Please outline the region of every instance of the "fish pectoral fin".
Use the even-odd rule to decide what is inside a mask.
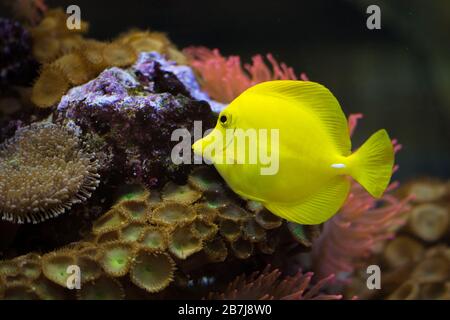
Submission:
[[[345,177],[339,176],[336,177],[321,190],[305,200],[304,202],[294,204],[278,203],[264,203],[264,206],[273,213],[287,220],[297,223],[307,225],[313,225],[322,223],[332,217],[341,207],[345,201],[349,192],[350,186],[350,181]]]

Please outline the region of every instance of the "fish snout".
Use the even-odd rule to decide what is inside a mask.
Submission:
[[[207,152],[208,146],[212,146],[215,142],[216,137],[215,136],[216,132],[213,131],[213,132],[209,134],[201,139],[197,140],[192,146],[192,148],[195,154],[204,156],[205,154],[205,149]]]
[[[205,152],[206,149],[206,151],[208,150],[208,146],[212,143],[212,140],[210,136],[207,136],[197,141],[192,145],[193,153],[201,157],[205,160],[208,161],[212,161],[212,157],[211,152]]]
[[[218,130],[214,130],[201,139],[197,140],[192,146],[192,148],[195,154],[201,156],[205,159],[212,161],[218,151],[222,149],[223,140],[222,133]]]
[[[196,155],[202,155],[203,153],[204,148],[203,144],[204,142],[203,140],[205,139],[199,139],[192,145],[192,149]]]

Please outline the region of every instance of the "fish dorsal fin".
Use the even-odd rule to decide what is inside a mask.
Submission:
[[[294,104],[304,108],[308,108],[320,119],[340,154],[347,157],[351,151],[351,143],[346,118],[337,100],[331,92],[324,86],[314,82],[306,81],[284,80],[277,80],[275,81],[269,81],[258,84],[248,89],[243,93],[265,94],[293,100]]]
[[[301,224],[310,225],[320,224],[329,219],[339,210],[346,200],[350,187],[350,181],[341,175],[334,178],[318,192],[306,199],[302,202],[297,204],[273,203],[264,203],[264,205],[268,210],[277,215],[290,221]]]

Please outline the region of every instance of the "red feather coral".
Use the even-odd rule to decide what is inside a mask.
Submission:
[[[255,272],[249,276],[243,275],[237,277],[231,282],[223,293],[210,293],[207,298],[212,299],[237,300],[270,300],[274,299],[291,300],[338,300],[342,298],[342,295],[332,295],[321,293],[321,289],[334,278],[333,274],[319,281],[315,284],[311,286],[311,282],[313,275],[312,271],[304,274],[300,271],[293,276],[282,277],[282,273],[277,269],[270,271],[271,267],[269,264],[262,272]]]
[[[271,80],[295,80],[297,77],[292,69],[283,63],[278,63],[270,53],[265,56],[272,66],[268,66],[261,55],[255,55],[252,59],[252,64],[246,64],[242,66],[240,56],[234,56],[225,57],[221,55],[218,49],[211,50],[204,47],[190,47],[183,50],[194,69],[199,72],[203,80],[203,88],[213,99],[225,103],[230,102],[246,89],[258,83]],[[299,76],[303,80],[307,80],[307,76],[303,74]]]
[[[395,182],[390,185],[382,198],[377,200],[371,196],[357,183],[353,183],[350,194],[345,204],[338,214],[325,223],[321,235],[313,244],[312,252],[314,269],[319,276],[331,274],[351,273],[362,264],[361,259],[370,256],[378,243],[394,236],[394,231],[406,222],[401,215],[409,209],[410,196],[400,200],[390,192],[397,187],[399,183]],[[354,114],[349,117],[349,130],[351,135],[357,124],[358,119],[362,118],[362,114]],[[396,153],[402,147],[393,139],[394,149]]]

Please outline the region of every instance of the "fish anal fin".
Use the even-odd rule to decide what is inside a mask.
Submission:
[[[295,105],[308,109],[317,116],[327,132],[340,155],[345,156],[350,155],[351,149],[351,144],[346,117],[343,112],[339,103],[333,94],[327,88],[320,84],[309,81],[281,80],[269,81],[258,84],[248,89],[245,93],[268,94],[286,99],[292,100]]]
[[[287,220],[297,223],[307,225],[313,225],[322,223],[330,218],[341,208],[345,201],[349,192],[350,186],[350,181],[345,177],[339,176],[334,178],[318,192],[300,203],[293,204],[279,203],[264,203],[264,206],[273,213]]]

